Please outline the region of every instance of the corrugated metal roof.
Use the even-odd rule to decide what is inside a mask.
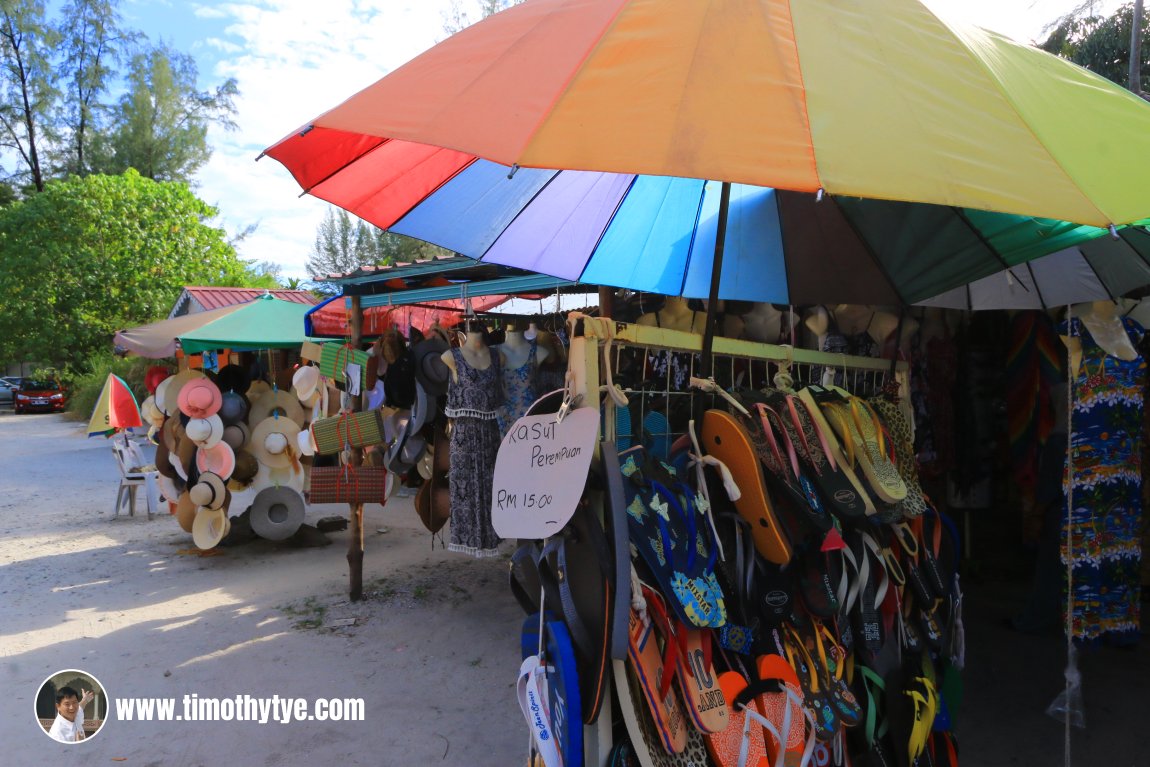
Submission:
[[[194,301],[200,312],[248,302],[268,293],[279,299],[306,305],[315,305],[320,300],[307,291],[284,289],[267,290],[261,289],[225,287],[185,287],[170,316],[174,316],[190,312],[181,310],[190,301]]]

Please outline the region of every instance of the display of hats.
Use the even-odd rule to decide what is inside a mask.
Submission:
[[[157,440],[154,459],[154,463],[161,476],[169,478],[174,478],[178,476],[170,460],[170,453],[167,445],[162,437],[162,430],[158,433],[161,438]]]
[[[167,476],[161,474],[157,478],[157,485],[161,493],[164,500],[175,502],[181,493],[181,489],[174,480]]]
[[[180,411],[192,418],[205,418],[218,413],[222,400],[222,396],[218,387],[208,378],[205,377],[189,381],[180,388],[177,403]]]
[[[251,430],[246,422],[240,421],[240,422],[224,427],[223,440],[229,444],[235,450],[239,450],[245,447],[250,439]]]
[[[415,466],[426,446],[426,441],[421,435],[413,433],[409,428],[411,421],[411,411],[396,411],[388,416],[384,421],[385,435],[389,446],[384,458],[384,465],[391,471],[398,474],[405,474]]]
[[[228,488],[238,492],[250,486],[256,478],[260,465],[254,456],[247,449],[235,451],[235,467],[232,475],[228,480]]]
[[[140,407],[141,417],[148,423],[157,428],[161,427],[165,417],[162,411],[158,407],[156,403],[156,399],[154,395],[150,395],[143,402]]]
[[[226,365],[220,369],[217,375],[216,382],[222,393],[233,392],[242,395],[248,392],[251,382],[250,376],[245,368],[233,363]]]
[[[297,443],[300,425],[294,421],[286,418],[273,416],[264,418],[253,427],[248,447],[259,462],[274,468],[281,468],[292,465],[292,453]]]
[[[223,478],[213,472],[206,471],[201,473],[196,484],[191,487],[188,492],[191,499],[197,506],[212,509],[218,509],[224,504],[226,495],[226,484]]]
[[[166,400],[166,391],[170,386],[173,379],[169,376],[159,383],[154,394],[155,402],[157,408],[163,415],[168,415],[165,404]]]
[[[281,390],[276,390],[263,395],[256,399],[252,399],[248,417],[249,424],[255,425],[272,416],[278,414],[281,418],[291,420],[301,427],[304,423],[304,415],[302,406],[298,398],[290,392]]]
[[[191,418],[184,428],[186,435],[199,447],[212,447],[220,442],[223,437],[225,428],[221,419],[217,413],[205,418]]]
[[[417,383],[415,401],[411,408],[411,414],[408,429],[411,434],[415,434],[421,431],[425,424],[435,421],[437,405],[434,398],[430,397],[428,393],[421,384]]]
[[[272,391],[272,387],[265,381],[261,379],[252,380],[246,393],[249,402],[254,402],[254,400]]]
[[[311,429],[301,429],[297,437],[297,444],[299,452],[302,456],[314,456],[316,451],[316,447]]]
[[[249,406],[247,398],[242,394],[232,391],[228,391],[221,394],[221,405],[218,413],[225,425],[230,425],[244,421],[247,417]]]
[[[209,448],[202,448],[196,451],[195,456],[196,466],[201,473],[210,471],[225,479],[230,478],[235,468],[235,454],[231,446],[222,441]]]
[[[305,516],[305,502],[299,491],[286,487],[266,487],[258,493],[251,506],[250,520],[253,531],[258,535],[266,539],[276,541],[284,540],[294,534],[303,523]]]
[[[170,369],[165,366],[150,366],[145,374],[144,382],[146,390],[154,396],[160,383],[171,375]]]
[[[179,494],[177,500],[176,518],[179,525],[185,532],[191,533],[196,514],[197,507],[190,497],[189,492],[185,491]]]
[[[307,477],[302,466],[271,467],[257,462],[258,468],[255,476],[251,484],[251,488],[258,491],[268,487],[274,487],[281,486],[290,488],[302,493],[307,483]]]
[[[200,508],[196,510],[195,517],[192,527],[192,534],[195,545],[202,550],[212,549],[222,540],[227,533],[228,522],[226,508],[222,507],[217,509]]]
[[[414,347],[413,354],[415,361],[415,374],[417,380],[431,396],[436,397],[447,393],[451,372],[447,365],[442,358],[443,353],[449,350],[449,345],[439,334],[433,333]]]
[[[293,388],[296,392],[297,397],[301,402],[309,403],[318,391],[321,381],[320,368],[313,366],[302,366],[295,371],[292,381]]]
[[[165,422],[165,429],[171,424],[170,430],[175,448],[169,447],[169,460],[177,475],[182,479],[186,481],[198,452],[196,444],[186,435],[183,424],[176,418],[169,417]]]
[[[203,371],[187,369],[176,374],[161,383],[163,395],[162,399],[158,398],[157,403],[160,408],[166,415],[171,416],[180,412],[179,401],[181,390],[190,382],[196,380],[207,379]]]

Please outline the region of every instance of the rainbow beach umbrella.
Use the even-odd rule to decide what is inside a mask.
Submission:
[[[142,426],[142,421],[137,401],[128,384],[122,378],[110,373],[102,390],[89,422],[87,432],[89,437],[100,435],[109,436],[123,429]]]
[[[586,282],[691,294],[716,299],[753,283],[792,303],[833,300],[817,293],[842,288],[833,298],[866,303],[919,300],[1150,215],[1150,104],[1080,67],[992,32],[951,22],[916,0],[530,0],[461,31],[287,136],[264,152],[286,166],[304,190],[384,228],[556,276],[577,272]],[[555,205],[546,226],[530,229],[533,203],[574,189],[577,206]],[[885,202],[930,206],[924,211],[896,207],[862,227],[855,209]],[[859,270],[874,271],[883,290],[869,299],[855,289]],[[1029,219],[1041,219],[1030,236],[1003,244],[986,232],[1020,231]],[[514,261],[488,252],[517,229]],[[813,276],[810,291],[795,292],[790,283],[803,268]],[[594,251],[614,243],[612,229],[628,236],[597,265]],[[980,224],[971,211],[1022,218]],[[590,258],[573,262],[571,241],[581,238]],[[645,222],[683,224],[704,226],[644,231]],[[637,242],[645,247],[624,264],[614,259]],[[740,236],[746,245],[725,262],[725,249]],[[1088,225],[1091,231],[1063,238],[1071,224]],[[625,219],[638,207],[646,218],[639,225]]]

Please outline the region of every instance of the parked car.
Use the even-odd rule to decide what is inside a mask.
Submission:
[[[13,389],[18,389],[23,380],[23,376],[6,376],[0,377],[0,381],[1,380],[10,384]]]
[[[16,413],[20,414],[33,411],[60,412],[64,410],[66,402],[65,395],[58,382],[49,380],[24,379],[14,394],[14,408]]]
[[[0,379],[0,406],[4,406],[9,407],[13,406],[14,398],[14,393],[15,387],[7,381],[3,379]]]

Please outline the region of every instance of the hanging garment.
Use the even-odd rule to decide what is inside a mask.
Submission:
[[[1095,342],[1085,324],[1074,318],[1062,325],[1063,334],[1080,338],[1083,358],[1074,382],[1071,420],[1073,475],[1063,479],[1064,491],[1071,487],[1073,506],[1068,520],[1063,510],[1062,563],[1073,562],[1072,638],[1087,642],[1101,640],[1121,644],[1136,643],[1139,633],[1141,542],[1141,444],[1143,424],[1143,391],[1148,366],[1141,354],[1128,362],[1110,355]],[[1142,339],[1144,331],[1134,320],[1123,318],[1125,329],[1136,347]],[[1067,532],[1073,548],[1067,550]]]
[[[445,414],[453,419],[450,441],[450,471],[449,476],[451,527],[449,550],[470,554],[476,557],[496,557],[500,540],[491,524],[492,488],[496,457],[500,442],[497,411],[502,403],[502,372],[498,353],[490,348],[491,365],[479,371],[468,364],[460,349],[452,348],[457,373],[449,384]]]
[[[504,402],[497,411],[497,421],[501,439],[519,418],[523,416],[538,396],[535,386],[537,364],[537,343],[531,340],[527,359],[522,366],[514,368],[508,368],[503,371]]]

